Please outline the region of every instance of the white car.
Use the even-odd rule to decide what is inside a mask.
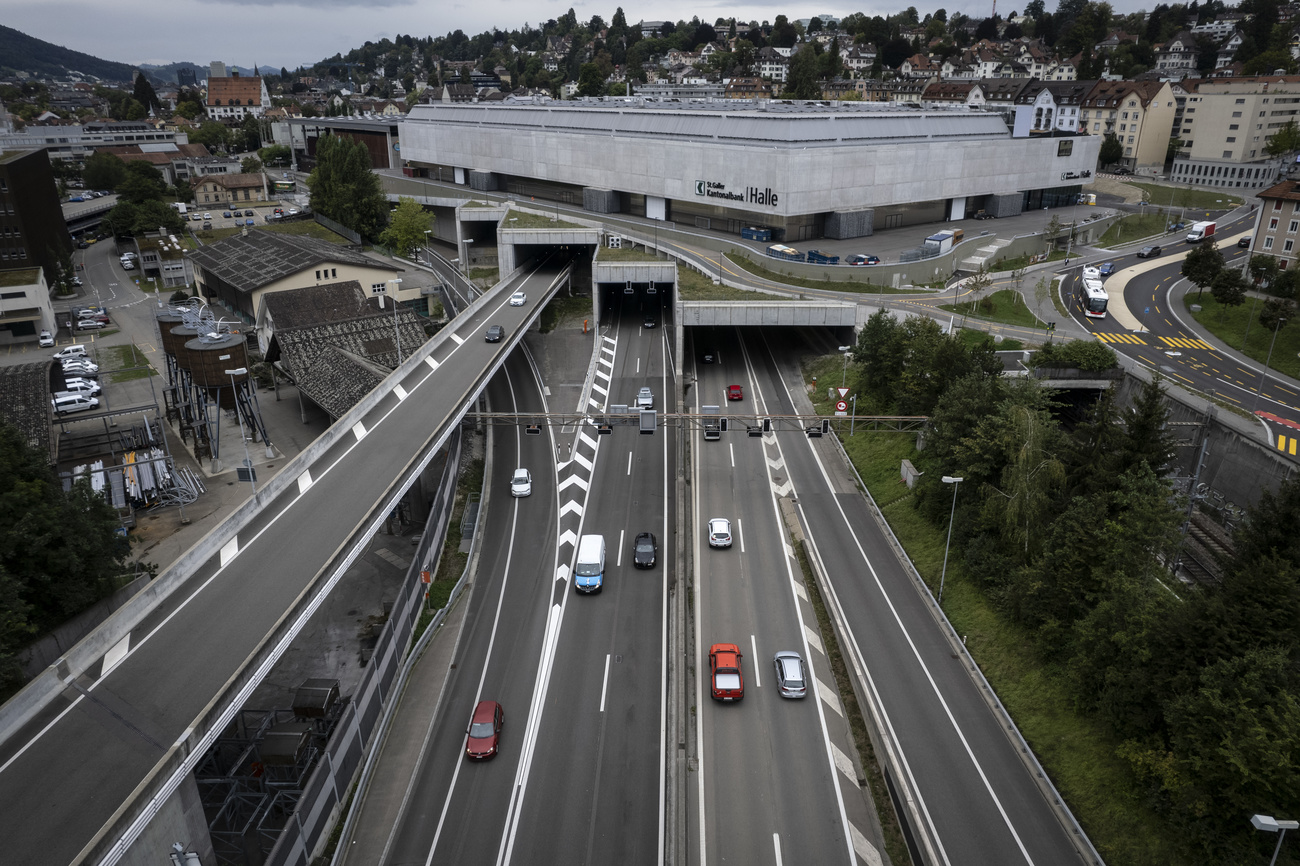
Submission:
[[[77,331],[92,330],[97,330],[106,327],[106,323],[96,319],[79,319],[76,325]]]
[[[525,497],[531,495],[531,476],[528,470],[524,468],[518,468],[513,475],[510,483],[512,496],[517,497]]]
[[[76,376],[66,377],[63,391],[84,393],[90,396],[97,396],[101,390],[99,383],[92,379]]]
[[[522,306],[526,303],[527,299],[526,293],[522,290],[514,293],[510,296],[509,303],[510,306]]]
[[[708,537],[709,546],[715,548],[728,548],[732,546],[732,540],[731,529],[729,520],[721,518],[714,518],[709,520],[708,525],[709,539]]]
[[[654,409],[654,399],[652,391],[649,387],[642,387],[639,390],[636,400],[636,406],[638,410],[643,409]]]
[[[42,330],[39,335],[38,344],[41,347],[53,347],[55,342],[52,334],[47,330]]]
[[[99,369],[98,365],[87,360],[68,360],[63,362],[62,367],[65,375],[71,374],[80,376],[93,375],[98,373]]]
[[[68,360],[74,358],[86,359],[87,355],[87,351],[85,346],[80,344],[72,344],[54,353],[53,358],[60,360]]]

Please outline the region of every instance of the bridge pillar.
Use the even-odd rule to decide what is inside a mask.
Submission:
[[[179,843],[185,851],[197,853],[202,863],[217,862],[195,777],[191,772],[169,798],[161,804],[159,811],[119,861],[124,866],[157,866],[161,852],[171,852],[173,844]]]

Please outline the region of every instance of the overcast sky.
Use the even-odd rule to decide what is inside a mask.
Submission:
[[[189,61],[202,65],[214,60],[245,67],[255,64],[293,69],[398,33],[434,37],[460,29],[470,36],[490,29],[513,30],[527,23],[534,27],[573,8],[582,22],[597,14],[608,22],[617,4],[575,3],[570,0],[496,0],[482,4],[463,0],[303,0],[115,0],[0,0],[0,23],[40,39],[101,58],[131,64]],[[662,0],[658,2],[622,6],[629,23],[646,20],[688,20],[695,15],[711,22],[720,16],[762,21],[783,13],[793,20],[820,14],[846,15],[857,10],[869,15],[891,15],[914,4],[922,16],[938,7],[982,18],[991,13],[993,0],[939,0],[930,8],[917,1],[852,6],[760,1],[738,5],[712,0]],[[1148,5],[1136,0],[1111,0],[1112,9],[1125,14]],[[1023,9],[1026,0],[1001,0],[1002,15]],[[1046,8],[1055,10],[1056,0],[1047,0]]]

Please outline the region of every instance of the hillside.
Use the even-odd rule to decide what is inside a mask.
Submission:
[[[38,76],[63,76],[70,72],[116,81],[131,81],[134,69],[131,65],[104,60],[32,37],[12,28],[0,25],[0,72],[25,72]]]

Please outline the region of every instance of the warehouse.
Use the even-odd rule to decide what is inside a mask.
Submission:
[[[638,98],[609,98],[596,100],[416,105],[401,125],[401,155],[411,173],[441,177],[476,190],[497,191],[544,202],[557,201],[595,213],[621,213],[736,234],[749,225],[769,227],[774,241],[865,237],[877,229],[968,218],[980,212],[1005,217],[1029,210],[1073,204],[1096,165],[1100,139],[1086,134],[1013,132],[999,114],[961,106],[923,106],[877,103],[796,103],[781,101],[661,101]]]

